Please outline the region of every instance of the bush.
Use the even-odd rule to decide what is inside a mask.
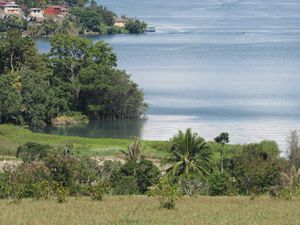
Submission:
[[[209,180],[209,189],[208,191],[211,196],[219,196],[233,194],[234,190],[234,184],[233,179],[226,173],[222,173],[218,172],[210,175]]]
[[[282,182],[281,186],[278,185],[270,188],[269,193],[270,197],[276,199],[278,198],[287,200],[291,200],[291,199],[300,195],[300,171],[297,171],[295,167],[292,167],[289,173],[282,173]]]
[[[178,183],[180,190],[183,195],[190,195],[203,194],[207,194],[208,192],[208,185],[206,181],[200,176],[196,174],[186,174],[188,175],[183,175],[179,177]]]
[[[117,195],[130,195],[137,194],[138,192],[137,180],[136,179],[134,176],[127,176],[123,177],[119,180],[114,188],[113,193]]]
[[[104,196],[105,195],[109,193],[110,187],[109,183],[106,181],[99,181],[91,186],[89,190],[90,195],[93,200],[95,200],[102,201]]]
[[[24,196],[25,188],[24,184],[20,183],[13,183],[9,186],[8,191],[8,193],[10,197],[13,201],[14,203],[18,203]]]
[[[9,190],[10,182],[9,184],[10,178],[10,172],[6,170],[3,171],[5,172],[0,173],[0,199],[4,199],[9,197]]]
[[[131,161],[130,161],[125,164],[121,167],[121,171],[120,171],[123,176],[132,176],[136,178],[139,193],[143,193],[142,194],[146,192],[149,186],[153,186],[157,184],[159,180],[160,176],[160,171],[151,161],[143,159],[137,162]]]
[[[176,201],[180,196],[180,192],[178,186],[169,184],[170,183],[160,182],[155,188],[149,192],[149,196],[151,196],[158,197],[158,198],[160,205],[161,208],[171,209],[175,207]]]
[[[58,203],[62,203],[66,202],[66,199],[69,193],[67,189],[68,188],[66,188],[61,184],[57,182],[54,182],[53,185],[54,192],[56,196],[57,200]]]
[[[79,159],[73,156],[60,154],[59,153],[50,156],[45,159],[45,163],[48,168],[49,168],[51,172],[51,176],[53,180],[60,183],[64,186],[68,186],[69,187],[75,184],[75,175],[79,173],[78,172]]]
[[[280,185],[281,181],[280,170],[279,156],[276,150],[273,149],[269,150],[265,147],[266,143],[263,144],[265,145],[255,144],[244,145],[241,155],[236,158],[232,160],[233,167],[231,169],[232,176],[236,178],[236,184],[238,189],[240,193],[245,194],[252,194],[250,193],[260,194],[267,193],[272,186]]]
[[[33,186],[36,183],[44,181],[48,181],[51,180],[50,173],[49,169],[47,168],[43,162],[39,162],[33,161],[33,162],[21,164],[20,166],[10,172],[10,179],[9,181],[10,185],[15,186],[17,187],[22,186],[22,197],[34,197]]]
[[[32,185],[33,194],[34,198],[38,200],[40,199],[44,200],[49,198],[51,195],[53,191],[52,189],[52,185],[49,181],[43,180],[45,181],[38,182]]]
[[[23,162],[30,162],[44,159],[47,155],[49,153],[50,147],[51,146],[45,145],[44,145],[32,142],[29,142],[24,145],[19,147],[18,148],[16,152],[16,157],[21,158]]]

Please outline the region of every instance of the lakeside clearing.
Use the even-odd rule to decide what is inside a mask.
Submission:
[[[4,124],[0,126],[0,155],[8,156],[15,155],[15,152],[18,147],[28,142],[34,142],[42,144],[47,144],[53,146],[73,146],[73,154],[81,156],[96,156],[100,157],[109,156],[117,156],[121,155],[120,150],[125,150],[132,140],[128,139],[106,138],[87,138],[71,136],[56,135],[37,133],[35,133],[27,129],[17,126]],[[161,158],[166,154],[165,150],[168,146],[168,142],[164,141],[144,141],[144,152],[147,157],[156,158]]]
[[[111,156],[119,157],[123,154],[119,150],[125,150],[131,142],[131,139],[105,138],[88,138],[73,136],[56,135],[40,133],[36,133],[22,127],[8,124],[0,124],[0,156],[14,156],[17,148],[22,145],[26,144],[28,142],[34,142],[42,144],[47,144],[54,147],[69,146],[73,146],[73,153],[78,156],[100,157]],[[169,145],[169,141],[150,141],[144,140],[143,143],[144,148],[143,153],[147,158],[160,159],[166,156]],[[239,153],[242,149],[242,145],[232,145],[229,144],[225,146],[228,157]],[[214,155],[213,159],[217,162],[219,159],[219,148],[220,146],[213,142],[208,142],[208,144],[211,148]]]
[[[185,197],[178,201],[174,210],[160,209],[157,199],[151,198],[144,196],[115,196],[105,198],[104,201],[93,201],[86,197],[78,198],[69,198],[65,204],[57,204],[55,200],[51,199],[44,201],[37,201],[30,199],[24,199],[18,204],[9,204],[9,200],[0,200],[0,219],[1,225],[25,225],[23,224],[37,225],[41,224],[46,225],[62,224],[67,225],[104,225],[108,224],[121,225],[127,225],[131,224],[140,225],[181,225],[185,224],[192,225],[270,225],[296,225],[300,224],[300,216],[299,212],[300,204],[300,199],[291,201],[277,200],[271,200],[267,197],[262,197],[252,201],[247,197]]]

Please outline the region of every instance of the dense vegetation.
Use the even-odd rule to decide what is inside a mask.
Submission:
[[[26,124],[34,127],[38,127],[50,123],[55,118],[62,115],[76,116],[81,119],[81,113],[87,116],[91,119],[101,119],[132,118],[141,116],[144,112],[146,108],[142,92],[124,71],[117,69],[117,59],[111,48],[105,42],[98,42],[94,44],[90,41],[84,38],[70,35],[59,34],[50,39],[51,49],[49,54],[45,55],[41,55],[37,52],[33,40],[27,37],[21,37],[20,31],[12,30],[4,35],[1,39],[0,46],[0,86],[1,90],[0,99],[0,119],[2,123]]]
[[[124,28],[114,26],[117,15],[102,5],[97,5],[97,3],[93,1],[89,4],[83,6],[81,1],[75,2],[70,1],[69,4],[71,6],[68,14],[63,17],[47,17],[42,21],[29,20],[22,17],[11,16],[0,19],[0,33],[6,32],[12,29],[18,29],[28,36],[51,36],[58,33],[73,34],[73,35],[84,34],[107,34],[130,33],[140,34],[145,32],[147,24],[137,19],[127,19],[127,21]],[[40,2],[24,1],[19,4],[25,4],[23,8],[28,9],[33,6],[38,7],[46,6],[46,2]],[[25,10],[25,14],[28,14],[27,10]],[[51,5],[50,1],[47,5]],[[52,2],[56,4],[60,2]]]
[[[54,146],[29,142],[19,147],[16,152],[16,156],[23,162],[5,167],[0,175],[0,197],[5,198],[11,198],[15,201],[29,197],[44,199],[54,195],[59,203],[65,202],[67,196],[89,196],[95,200],[102,200],[104,196],[109,194],[116,195],[147,194],[158,198],[161,206],[165,208],[174,208],[177,200],[184,195],[250,195],[252,200],[260,195],[269,194],[272,198],[286,199],[288,200],[300,194],[300,175],[297,171],[300,166],[292,160],[299,157],[300,149],[297,143],[298,139],[297,134],[293,133],[290,143],[293,143],[293,153],[288,160],[280,157],[277,144],[272,141],[266,141],[256,144],[250,144],[242,146],[240,151],[230,154],[223,148],[223,156],[216,160],[212,158],[218,155],[219,148],[215,145],[207,144],[203,139],[189,129],[185,132],[181,132],[172,138],[168,144],[164,145],[165,156],[162,157],[161,165],[154,164],[152,160],[145,158],[143,142],[136,137],[126,150],[119,151],[123,156],[121,161],[102,160],[98,158],[84,157],[73,154],[73,145]],[[229,142],[229,134],[226,138]],[[223,144],[217,140],[217,144]]]

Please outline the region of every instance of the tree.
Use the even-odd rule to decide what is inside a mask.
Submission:
[[[294,132],[293,130],[288,138],[288,157],[294,167],[299,168],[300,166],[300,154],[299,137],[298,133],[295,129]]]
[[[59,34],[50,39],[51,49],[49,54],[53,67],[55,73],[61,76],[62,80],[70,84],[70,90],[72,93],[73,99],[73,104],[76,105],[79,96],[80,88],[79,81],[78,79],[81,68],[85,67],[87,63],[88,51],[92,44],[90,40],[76,36]]]
[[[127,21],[125,25],[125,30],[126,28],[129,32],[129,33],[133,34],[137,34],[144,33],[146,29],[147,25],[146,23],[136,19],[131,19]]]
[[[21,73],[21,82],[22,86],[21,91],[23,102],[24,109],[23,110],[23,116],[26,122],[33,127],[41,127],[46,125],[46,123],[50,123],[51,119],[58,115],[59,111],[55,103],[55,97],[53,94],[52,88],[49,83],[49,78],[51,71],[44,70],[44,71],[23,70]]]
[[[185,133],[179,130],[179,134],[175,136],[171,139],[171,146],[170,153],[167,159],[169,162],[174,163],[168,171],[175,175],[179,175],[192,173],[196,173],[205,176],[209,174],[208,170],[210,166],[210,159],[211,153],[205,142],[203,138],[199,137],[197,133],[192,133],[191,129],[187,129]]]
[[[7,122],[5,123],[12,122],[17,123],[17,124],[23,121],[23,119],[21,115],[22,107],[22,97],[20,91],[20,85],[19,78],[18,74],[14,73],[10,73],[6,74],[0,75],[0,88],[1,92],[0,97],[0,122]]]
[[[281,181],[280,168],[278,157],[279,157],[279,152],[277,153],[266,150],[268,149],[263,149],[263,145],[257,144],[250,144],[244,146],[240,156],[234,159],[233,167],[231,171],[232,175],[236,180],[237,187],[241,193],[252,194],[258,194],[265,193],[273,186],[280,185]]]
[[[229,134],[226,132],[222,132],[221,134],[214,139],[216,143],[221,144],[221,164],[220,168],[222,174],[223,173],[224,167],[224,145],[228,143],[229,143]]]
[[[144,97],[142,92],[134,82],[130,80],[128,75],[125,72],[99,64],[92,64],[89,66],[81,70],[79,79],[80,85],[80,93],[79,97],[80,101],[79,107],[84,112],[92,119],[123,119],[140,117],[148,106],[144,102]]]
[[[0,74],[5,73],[11,71],[18,71],[25,67],[30,68],[36,68],[38,60],[37,58],[38,56],[34,43],[32,39],[28,37],[22,37],[20,30],[10,30],[6,32],[0,42]]]

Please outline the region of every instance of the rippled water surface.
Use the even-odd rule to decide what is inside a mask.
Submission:
[[[96,137],[106,136],[111,137],[128,137],[139,135],[146,139],[168,139],[180,129],[191,127],[205,138],[211,139],[223,130],[230,133],[232,143],[241,143],[266,139],[275,139],[284,151],[287,134],[292,130],[300,128],[300,0],[294,0],[176,0],[169,1],[153,0],[99,0],[98,2],[119,13],[137,17],[146,21],[157,28],[157,32],[143,35],[123,35],[90,37],[94,40],[105,40],[111,44],[118,56],[119,67],[128,71],[144,91],[146,100],[150,106],[147,120],[104,122],[95,122],[87,126],[79,128],[51,129],[47,132]],[[50,45],[44,40],[38,40],[38,46],[41,51],[48,51]]]

